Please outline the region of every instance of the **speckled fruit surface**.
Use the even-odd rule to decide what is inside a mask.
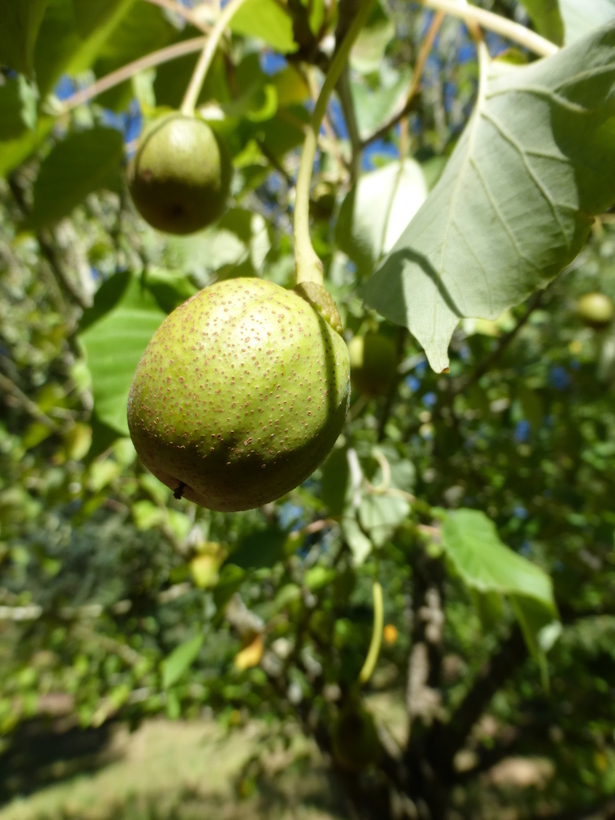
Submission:
[[[225,147],[207,123],[197,118],[175,113],[152,121],[145,129],[139,141],[136,153],[128,168],[128,182],[132,198],[139,212],[151,226],[161,231],[176,234],[188,234],[199,230],[210,224],[222,214],[228,195],[232,173],[232,165]]]
[[[389,338],[380,334],[370,332],[363,336],[358,335],[353,337],[349,344],[352,383],[359,391],[369,396],[376,396],[386,393],[396,373],[397,360],[395,346]]]
[[[131,436],[142,463],[174,492],[181,483],[183,496],[207,508],[223,511],[247,510],[279,498],[305,480],[324,459],[342,430],[349,402],[349,354],[344,340],[303,297],[265,280],[242,278],[224,281],[205,288],[171,313],[157,330],[137,367],[128,400],[128,420]]]

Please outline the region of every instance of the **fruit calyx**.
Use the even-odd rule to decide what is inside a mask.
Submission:
[[[299,283],[294,288],[295,292],[309,303],[325,320],[340,336],[342,332],[342,324],[339,312],[334,300],[325,287],[317,283],[308,281]]]

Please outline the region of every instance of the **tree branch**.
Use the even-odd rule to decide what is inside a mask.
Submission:
[[[169,11],[181,17],[188,23],[207,34],[211,30],[211,26],[201,21],[199,17],[188,8],[172,0],[145,0],[151,4],[156,5]]]
[[[197,37],[167,47],[149,54],[122,67],[99,79],[90,86],[75,93],[63,102],[60,113],[64,114],[104,92],[126,81],[139,72],[170,61],[189,54],[201,51],[207,41],[207,37]]]
[[[496,347],[477,367],[465,380],[462,380],[460,385],[455,392],[461,392],[477,382],[484,375],[488,372],[516,337],[520,331],[528,321],[532,313],[539,307],[543,300],[547,289],[536,292],[530,299],[526,310],[517,322],[514,328],[500,338]]]
[[[411,82],[403,108],[386,123],[366,139],[361,142],[362,149],[372,142],[384,136],[399,122],[407,116],[415,105],[415,98],[419,88],[425,65],[430,54],[436,37],[444,18],[444,12],[438,12],[433,19],[421,46],[414,68]],[[405,151],[401,153],[400,160],[405,155]]]
[[[521,629],[516,623],[508,637],[485,663],[479,672],[472,686],[447,724],[440,723],[435,725],[426,744],[428,755],[436,769],[444,774],[448,778],[452,778],[454,757],[464,746],[474,726],[486,709],[497,691],[501,688],[527,656],[527,649]]]
[[[351,148],[350,175],[350,180],[351,184],[355,184],[360,172],[362,147],[352,95],[350,86],[348,64],[346,64],[338,81],[337,86],[337,91],[348,132]]]

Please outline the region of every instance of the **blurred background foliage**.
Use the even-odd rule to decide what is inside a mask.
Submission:
[[[96,811],[57,805],[36,816],[162,818],[216,816],[287,816],[301,782],[328,798],[314,808],[341,817],[607,817],[615,786],[615,511],[615,330],[589,328],[577,315],[576,302],[586,292],[601,291],[615,301],[615,231],[609,214],[597,221],[586,248],[553,284],[496,321],[464,320],[452,338],[450,375],[432,373],[411,334],[366,310],[358,289],[433,186],[471,111],[477,78],[473,47],[463,26],[451,18],[442,25],[405,123],[377,132],[402,110],[411,72],[433,14],[406,2],[378,4],[352,56],[349,91],[333,101],[321,140],[312,195],[313,239],[344,321],[346,339],[376,331],[391,341],[396,374],[378,396],[354,390],[347,425],[335,451],[307,482],[273,505],[228,516],[181,502],[141,467],[126,432],[125,404],[130,378],[147,340],[164,316],[197,289],[229,276],[260,276],[290,286],[294,268],[290,228],[298,156],[316,79],[336,23],[327,4],[289,2],[290,19],[273,3],[247,5],[202,94],[235,158],[232,206],[216,225],[186,240],[158,235],[138,218],[127,196],[120,165],[139,131],[143,112],[178,105],[197,56],[189,55],[146,71],[92,100],[57,115],[78,90],[132,60],[200,34],[177,15],[140,0],[119,17],[73,18],[74,32],[66,22],[71,2],[49,0],[34,51],[7,60],[0,92],[0,342],[0,792],[9,819],[15,798],[58,778],[111,762],[116,727],[151,733],[150,717],[177,722],[155,741],[190,774],[191,787],[167,801],[126,792],[116,781]],[[357,681],[373,633],[372,584],[377,577],[384,588],[384,640],[374,675],[360,697],[378,726],[367,765],[347,766],[335,754],[334,736],[341,713],[358,698]],[[241,747],[231,791],[217,808],[199,791],[235,737]],[[473,550],[478,539],[499,557],[488,575]],[[498,1],[489,7],[528,24],[521,5]],[[526,575],[530,563],[543,592],[528,593]],[[206,717],[202,743],[184,733]],[[363,148],[360,183],[353,179],[356,146]],[[392,202],[391,223],[379,217]],[[504,44],[489,34],[493,53]],[[154,767],[151,777],[172,788]],[[400,142],[412,159],[399,160]],[[359,747],[364,726],[350,742]]]

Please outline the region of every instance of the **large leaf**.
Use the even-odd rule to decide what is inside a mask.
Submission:
[[[272,566],[283,557],[285,544],[288,538],[288,533],[276,527],[271,527],[266,530],[249,534],[241,541],[238,547],[227,560],[227,563],[245,569],[251,569]]]
[[[380,258],[392,248],[408,221],[417,211],[427,197],[427,186],[420,166],[414,160],[405,160],[403,164],[393,162],[375,171],[362,175],[357,184],[347,195],[342,204],[336,225],[335,234],[337,246],[356,264],[359,275],[369,273]]]
[[[63,73],[74,74],[85,70],[93,64],[102,46],[136,0],[108,0],[104,3],[100,0],[92,3],[92,14],[84,5],[91,0],[48,0],[48,7],[40,28],[34,60],[34,66],[41,96],[45,97],[55,86]],[[88,30],[97,17],[99,24]]]
[[[98,419],[117,432],[127,435],[126,405],[131,382],[137,365],[151,337],[166,316],[166,309],[175,306],[169,298],[169,290],[172,286],[169,277],[163,277],[163,288],[160,284],[160,278],[151,273],[153,281],[151,287],[137,275],[124,274],[115,277],[104,284],[97,293],[93,307],[84,317],[86,328],[79,336],[85,347],[88,366],[92,375],[95,413]],[[180,276],[177,280],[177,303],[183,300],[186,287],[186,281]],[[162,292],[164,309],[159,302]]]
[[[48,115],[38,116],[38,121],[34,130],[26,128],[18,135],[0,140],[0,176],[6,176],[28,158],[33,152],[39,148],[51,131],[55,123],[55,117]],[[0,115],[4,119],[5,114]]]
[[[411,70],[406,67],[399,71],[391,68],[385,64],[380,68],[381,82],[375,90],[364,78],[353,79],[350,84],[351,94],[355,109],[359,133],[362,138],[367,138],[378,128],[404,107],[411,75]]]
[[[538,662],[544,685],[548,688],[548,678],[545,651],[550,647],[542,644],[541,639],[545,629],[557,621],[557,611],[553,595],[551,579],[543,570],[512,551],[500,540],[493,522],[482,512],[463,508],[446,514],[442,527],[442,547],[479,605],[479,615],[485,619],[485,603],[493,611],[496,603],[493,595],[507,595],[520,625],[529,651]]]
[[[602,212],[615,201],[615,120],[612,101],[615,90],[615,25],[610,25],[551,56],[528,66],[492,65],[483,79],[475,111],[437,185],[364,290],[366,302],[395,323],[407,325],[425,349],[432,367],[439,372],[448,366],[447,347],[460,317],[493,319],[547,283],[575,257],[584,244],[593,222],[592,215]]]
[[[395,25],[388,11],[383,6],[381,2],[374,4],[368,23],[360,32],[353,46],[350,57],[350,63],[353,68],[363,74],[368,74],[378,71],[382,66],[386,48],[395,35]]]
[[[33,132],[36,127],[37,119],[37,92],[28,82],[24,76],[20,75],[16,78],[6,81],[4,85],[0,86],[0,141],[7,141],[16,139],[29,130]]]
[[[101,46],[95,68],[97,75],[103,75],[112,71],[151,52],[162,48],[181,38],[178,31],[161,12],[160,8],[144,2],[139,2],[129,8],[116,27],[111,38],[107,39]],[[189,36],[194,37],[198,33],[192,28]],[[177,64],[172,60],[171,67]]]
[[[565,40],[567,44],[584,36],[593,29],[611,21],[615,16],[615,0],[559,0],[560,11],[564,22],[565,34]]]
[[[175,648],[167,658],[161,663],[162,673],[162,684],[165,689],[171,687],[180,680],[197,658],[204,641],[204,634],[199,634]]]
[[[262,40],[278,52],[287,53],[296,51],[297,45],[294,40],[292,19],[282,6],[273,0],[248,0],[238,11],[234,16],[230,24],[230,29],[234,32]]]
[[[0,0],[0,64],[4,64],[16,71],[29,75],[33,67],[32,61],[37,35],[44,15],[48,0]]]
[[[262,216],[246,209],[230,208],[216,224],[192,236],[184,237],[170,237],[168,241],[173,254],[173,260],[182,270],[204,277],[218,271],[218,279],[229,276],[236,277],[241,269],[243,275],[253,275],[261,271],[271,243],[268,227]]]
[[[118,4],[118,0],[73,0],[75,20],[78,31],[81,37],[85,38],[92,34],[96,29],[108,22],[114,13]]]
[[[510,549],[500,540],[494,523],[481,511],[461,508],[446,514],[442,526],[442,546],[464,582],[470,587],[484,593],[495,592],[507,595],[518,595],[534,599],[550,612],[552,617],[556,613],[551,580],[544,571]]]
[[[553,42],[560,45],[564,42],[564,26],[560,12],[560,8],[557,0],[520,0],[526,8],[535,27],[539,33]]]
[[[80,132],[74,132],[57,144],[42,162],[34,187],[34,203],[31,219],[33,226],[39,227],[67,216],[89,194],[102,188],[116,190],[119,186],[123,155],[123,138],[120,132],[112,128],[97,127]]]

